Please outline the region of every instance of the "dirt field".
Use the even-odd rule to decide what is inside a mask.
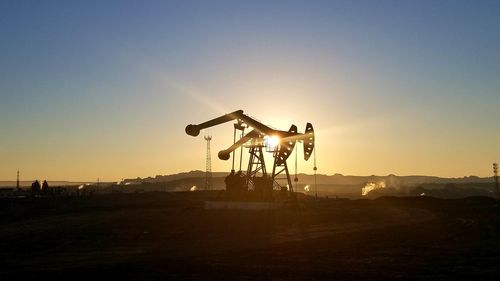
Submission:
[[[4,199],[0,202],[0,280],[49,278],[75,280],[89,280],[99,278],[112,278],[118,280],[397,280],[500,280],[500,213],[493,199],[479,197],[456,200],[447,200],[428,198],[381,198],[374,200],[302,200],[300,209],[284,209],[269,211],[203,210],[203,200],[214,197],[214,193],[195,192],[191,193],[158,193],[101,195],[88,198],[60,198]]]

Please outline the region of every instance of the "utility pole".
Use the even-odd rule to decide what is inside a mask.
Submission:
[[[499,180],[498,171],[498,163],[493,163],[493,168],[494,176],[496,191],[496,195],[497,205],[499,201],[499,187],[498,178]]]
[[[16,186],[16,190],[19,191],[20,189],[20,183],[19,174],[19,170],[17,170],[17,177]]]
[[[211,163],[211,159],[210,142],[212,139],[213,138],[209,135],[208,135],[203,138],[207,141],[206,156],[206,169],[205,186],[205,190],[211,190],[212,188],[212,178]]]
[[[313,152],[314,154],[314,169],[313,167],[314,172],[314,176],[315,190],[315,199],[318,200],[317,185],[317,172],[316,155],[316,150],[315,148]]]

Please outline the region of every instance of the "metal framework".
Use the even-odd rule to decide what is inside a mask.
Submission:
[[[292,125],[288,131],[277,130],[263,124],[250,116],[243,114],[242,109],[228,114],[218,117],[197,125],[191,124],[187,126],[185,130],[188,135],[194,136],[198,136],[201,130],[234,120],[238,122],[234,124],[233,143],[228,149],[223,150],[218,153],[218,157],[222,160],[228,160],[233,155],[232,166],[232,170],[230,175],[234,175],[235,157],[235,150],[244,146],[249,148],[249,156],[248,165],[245,182],[247,186],[245,188],[251,187],[255,190],[258,184],[259,190],[263,185],[276,189],[284,191],[288,190],[292,195],[294,190],[290,176],[288,166],[286,161],[292,153],[296,143],[300,141],[304,146],[304,160],[308,160],[313,153],[315,136],[312,124],[307,123],[306,128],[304,133],[298,133],[297,126]],[[273,152],[274,161],[271,178],[267,173],[263,149],[265,137],[275,137],[279,142]],[[211,185],[211,180],[210,155],[210,143],[211,137],[204,137],[207,142],[207,165],[206,188]],[[236,140],[236,130],[241,131],[241,136],[239,140]],[[252,129],[246,134],[244,134],[245,129],[251,127]],[[242,153],[240,156],[240,172],[241,170]]]
[[[262,176],[266,178],[267,174],[265,163],[264,155],[262,149],[262,147],[258,146],[254,146],[256,147],[251,147],[249,150],[249,158],[247,171],[246,176],[246,180],[247,186],[251,186],[253,184],[252,179],[257,176],[260,171],[262,175]]]
[[[211,190],[212,188],[212,177],[211,162],[211,158],[210,143],[212,139],[212,137],[208,135],[203,138],[207,141],[206,150],[206,165],[205,184],[204,189],[207,190]]]

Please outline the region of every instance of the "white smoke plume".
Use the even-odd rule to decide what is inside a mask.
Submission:
[[[82,190],[84,188],[88,186],[90,186],[90,185],[88,182],[87,184],[83,184],[79,186],[78,185],[78,190]]]
[[[384,181],[381,181],[377,183],[371,182],[367,183],[362,189],[362,196],[366,196],[367,194],[373,190],[384,188],[386,187],[386,185]]]

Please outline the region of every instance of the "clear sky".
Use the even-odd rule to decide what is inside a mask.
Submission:
[[[14,180],[18,168],[24,179],[81,180],[117,180],[205,168],[205,144],[202,136],[195,138],[184,134],[184,127],[239,109],[276,128],[287,129],[293,122],[303,131],[307,121],[314,124],[317,134],[318,172],[328,174],[385,175],[391,173],[402,175],[419,174],[458,177],[469,175],[490,176],[492,162],[500,160],[500,1],[162,1],[4,1],[0,5],[0,180]],[[232,143],[231,123],[211,130],[213,171],[229,171],[231,162],[218,160],[215,154]],[[299,161],[299,172],[312,173],[312,162]]]

